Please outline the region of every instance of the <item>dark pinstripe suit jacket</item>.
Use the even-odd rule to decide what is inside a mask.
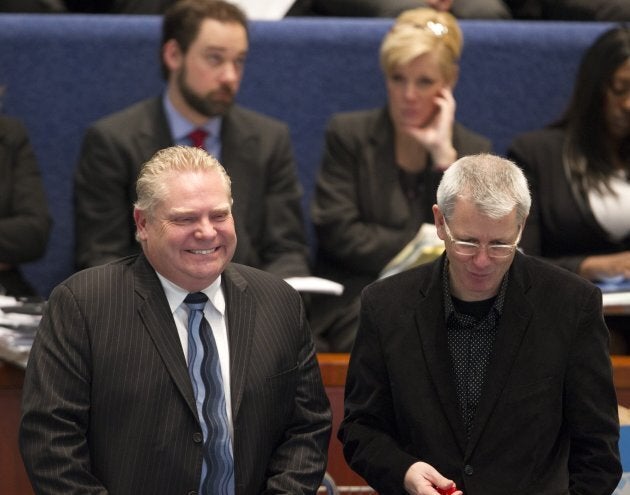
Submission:
[[[54,289],[31,352],[24,385],[20,448],[31,480],[37,494],[184,494],[198,490],[202,461],[201,436],[190,379],[173,318],[159,280],[144,256],[139,255],[77,273]],[[223,286],[226,297],[230,354],[236,484],[238,494],[275,493],[298,494],[315,493],[325,470],[331,416],[299,294],[273,275],[233,263],[224,271]]]

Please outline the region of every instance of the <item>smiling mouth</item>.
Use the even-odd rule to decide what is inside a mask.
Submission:
[[[192,250],[187,250],[189,253],[203,255],[211,254],[217,251],[218,249],[218,247],[214,247],[216,248],[200,250],[200,249],[195,250],[191,249]]]

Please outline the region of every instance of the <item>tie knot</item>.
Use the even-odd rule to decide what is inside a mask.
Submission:
[[[205,140],[209,133],[205,129],[197,128],[190,132],[188,135],[190,139],[193,146],[200,148],[205,149]]]
[[[194,293],[189,293],[183,301],[192,309],[197,310],[202,310],[208,300],[207,295],[201,292]]]

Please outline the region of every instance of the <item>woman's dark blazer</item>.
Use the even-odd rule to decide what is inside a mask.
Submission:
[[[344,282],[351,274],[366,275],[366,281],[373,281],[382,269],[414,236],[422,223],[433,221],[431,209],[442,172],[430,169],[425,178],[421,217],[413,215],[400,183],[394,149],[394,128],[385,108],[338,114],[331,119],[326,132],[326,143],[322,167],[318,176],[312,212],[319,248],[318,262],[323,260],[336,265],[337,277],[328,271],[327,276]],[[456,123],[453,130],[453,144],[459,156],[489,151],[491,147],[490,141]]]
[[[562,152],[565,141],[565,131],[560,128],[548,128],[524,134],[516,138],[508,152],[508,156],[522,168],[529,182],[532,195],[532,206],[520,245],[526,253],[547,258],[551,261],[576,273],[584,258],[591,255],[612,253],[630,249],[630,235],[619,242],[612,240],[604,229],[598,223],[593,214],[588,201],[570,182],[562,160]]]
[[[317,235],[318,249],[314,272],[320,276],[342,283],[345,288],[343,296],[322,300],[313,297],[311,324],[319,350],[348,351],[356,331],[358,296],[362,288],[376,279],[383,268],[416,234],[423,222],[433,223],[432,206],[436,200],[436,192],[442,173],[429,166],[420,182],[418,210],[413,210],[402,189],[394,149],[394,128],[386,108],[336,114],[327,126],[325,148],[322,166],[318,176],[311,214]],[[467,129],[456,122],[453,128],[453,145],[459,156],[489,151],[492,145],[488,139]],[[323,332],[336,337],[328,349],[319,337]]]

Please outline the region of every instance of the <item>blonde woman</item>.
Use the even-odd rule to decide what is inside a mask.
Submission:
[[[380,271],[415,235],[422,224],[433,221],[431,208],[435,201],[435,192],[443,171],[460,156],[487,151],[491,148],[490,141],[456,122],[453,89],[457,81],[463,40],[460,28],[451,14],[426,8],[403,11],[383,40],[380,52],[380,61],[386,82],[387,104],[382,108],[334,115],[328,125],[322,166],[318,177],[312,212],[318,240],[317,274],[345,284],[344,296],[337,298],[318,296],[313,299],[311,322],[316,342],[321,351],[349,351],[356,333],[358,310],[358,294],[364,286],[376,279]]]

